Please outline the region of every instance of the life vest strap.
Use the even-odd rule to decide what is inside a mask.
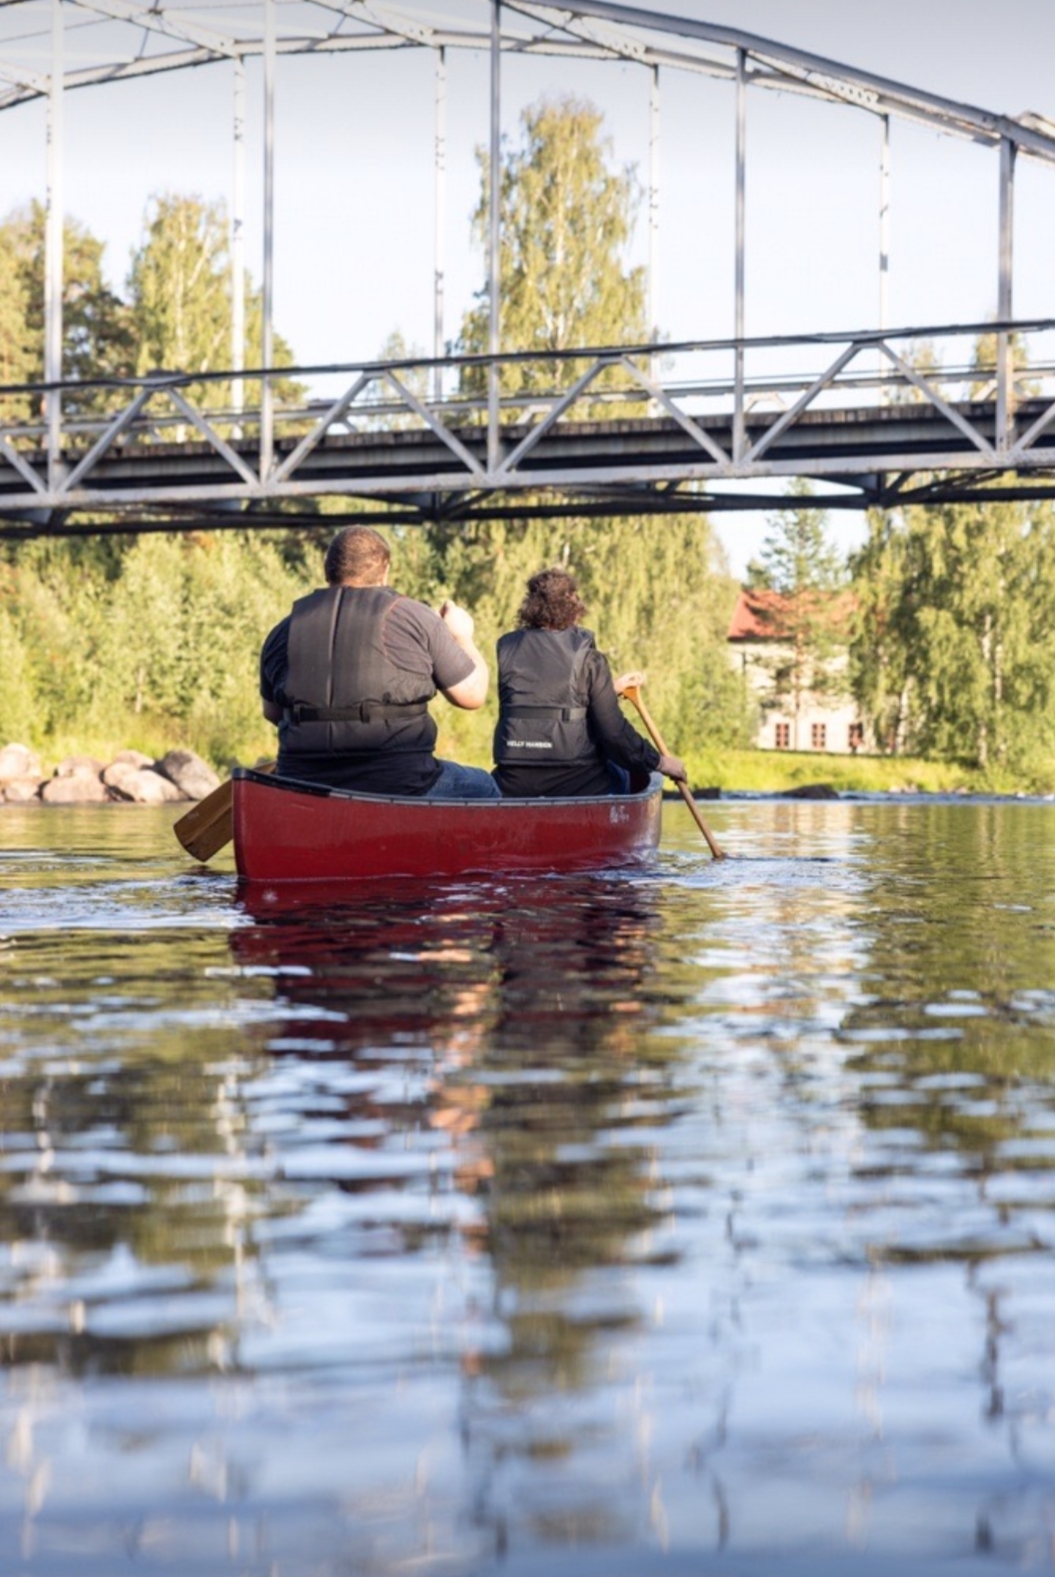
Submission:
[[[531,706],[523,705],[513,705],[504,708],[504,715],[508,717],[553,717],[565,722],[580,721],[586,718],[588,711],[586,707]]]
[[[284,708],[284,718],[297,724],[308,722],[318,722],[331,723],[351,721],[360,721],[367,723],[378,718],[405,718],[427,714],[427,704],[423,702],[401,704],[364,701],[355,706],[331,708],[311,706],[303,703],[295,703]]]

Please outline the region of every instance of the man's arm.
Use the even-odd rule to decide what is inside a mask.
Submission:
[[[270,631],[263,644],[260,659],[260,689],[263,715],[267,721],[277,725],[282,721],[283,709],[277,697],[280,678],[285,669],[287,658],[288,616]]]
[[[474,621],[469,613],[450,600],[445,600],[438,612],[451,636],[473,665],[472,672],[462,680],[447,688],[441,687],[441,692],[448,701],[462,709],[475,710],[483,706],[486,700],[489,682],[489,675],[486,663],[473,641]]]

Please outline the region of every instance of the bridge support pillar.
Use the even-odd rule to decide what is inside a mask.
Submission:
[[[274,215],[274,98],[276,51],[275,0],[264,0],[265,23],[264,54],[264,238],[262,292],[262,365],[264,370],[261,381],[260,452],[259,462],[261,483],[266,484],[273,464],[273,393],[268,372],[273,360],[273,249]]]
[[[245,195],[245,57],[239,56],[234,63],[233,120],[233,169],[230,235],[232,322],[231,366],[233,374],[231,389],[231,407],[237,414],[244,410],[244,379],[240,376],[245,366],[245,238],[244,231]],[[241,436],[241,429],[236,429],[235,436]]]
[[[745,420],[744,397],[745,363],[743,342],[745,330],[744,302],[745,298],[745,199],[746,177],[746,51],[741,47],[737,51],[735,174],[735,239],[734,336],[736,340],[734,374],[734,415],[732,439],[733,461],[738,461],[743,456],[745,441]]]
[[[446,175],[446,118],[447,94],[446,49],[441,46],[437,52],[435,80],[435,126],[434,147],[435,203],[434,226],[434,316],[433,355],[438,362],[445,354],[444,323]],[[433,397],[438,403],[442,398],[442,370],[438,365],[433,372]]]
[[[46,384],[58,384],[62,379],[64,246],[63,141],[64,39],[63,32],[62,0],[51,0],[51,72],[48,97],[47,134],[47,185],[45,231],[44,315],[45,319],[44,374]],[[45,396],[49,488],[53,493],[61,483],[61,391],[54,387]]]
[[[488,375],[488,424],[487,465],[491,473],[497,470],[499,462],[500,370],[496,360],[500,346],[500,311],[501,135],[501,0],[492,0],[490,52],[490,193],[488,245],[489,281],[489,354],[491,358]]]
[[[1016,146],[1009,138],[1003,137],[1000,148],[999,254],[997,319],[1004,324],[1013,316],[1013,201]],[[999,450],[1006,448],[1012,440],[1014,417],[1014,381],[1013,350],[1010,335],[1001,330],[997,336],[997,369],[996,443]]]

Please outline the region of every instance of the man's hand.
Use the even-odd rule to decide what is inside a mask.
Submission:
[[[439,615],[446,625],[452,636],[460,644],[466,641],[472,641],[474,630],[474,620],[470,614],[450,599],[445,599],[438,610]]]
[[[486,701],[489,678],[487,665],[473,642],[474,620],[468,612],[449,599],[445,599],[437,611],[453,639],[473,662],[473,671],[463,681],[442,691],[446,698],[455,705],[467,710],[477,710]]]

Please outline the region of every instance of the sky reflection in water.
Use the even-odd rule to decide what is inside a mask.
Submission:
[[[159,1574],[431,1573],[972,1571],[1055,1564],[1055,1099],[1055,904],[1047,806],[753,803],[708,808],[731,860],[714,866],[681,807],[668,806],[660,864],[640,876],[377,887],[284,896],[190,869],[169,834],[170,812],[4,810],[0,1025],[0,1548],[26,1577],[105,1577],[125,1567]]]

